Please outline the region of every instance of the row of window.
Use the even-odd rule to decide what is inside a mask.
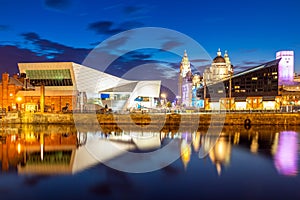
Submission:
[[[30,79],[71,79],[71,74],[69,69],[57,69],[55,70],[26,70],[26,76]]]
[[[45,86],[73,86],[72,79],[31,79],[30,82],[31,85],[35,86],[39,86],[43,84]]]

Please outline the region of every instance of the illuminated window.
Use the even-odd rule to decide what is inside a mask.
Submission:
[[[252,77],[252,80],[257,80],[259,78],[256,77]]]
[[[246,92],[246,90],[240,90],[240,92]]]
[[[274,75],[274,79],[277,79],[279,77],[275,76]]]
[[[223,93],[223,90],[218,90],[218,93]]]
[[[234,86],[235,89],[239,89],[241,87],[239,86]]]
[[[43,84],[46,86],[71,86],[73,85],[70,71],[69,69],[57,69],[55,70],[26,70],[26,74],[29,79],[31,84],[34,85],[39,85]]]
[[[272,75],[277,75],[277,72],[272,72]]]

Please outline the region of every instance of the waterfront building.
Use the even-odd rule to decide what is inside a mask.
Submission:
[[[199,74],[193,74],[191,69],[191,65],[186,51],[184,51],[184,55],[181,62],[180,67],[180,71],[178,81],[178,91],[179,97],[178,101],[179,105],[181,105],[185,107],[196,107],[197,105],[198,99],[196,95],[196,89],[200,87],[201,82],[202,78]]]
[[[110,108],[114,111],[125,110],[131,108],[141,107],[152,108],[156,106],[155,99],[159,97],[160,87],[161,81],[136,81],[126,80],[73,62],[44,62],[40,63],[18,63],[20,74],[19,78],[9,77],[8,73],[3,75],[2,88],[0,84],[1,94],[1,108],[11,108],[14,110],[55,112],[68,111],[85,111],[98,110],[106,107]],[[18,102],[18,107],[14,106]]]
[[[205,109],[210,110],[217,110],[221,109],[232,110],[278,110],[284,107],[292,105],[300,104],[299,100],[300,92],[299,88],[300,84],[293,81],[294,64],[293,51],[281,51],[276,53],[276,60],[271,61],[235,74],[229,74],[218,82],[217,79],[211,79],[215,81],[208,81],[205,87],[198,89],[197,96],[205,100]],[[218,54],[217,58],[221,59]]]
[[[23,83],[19,80],[17,75],[10,77],[8,73],[3,73],[2,75],[2,79],[0,82],[0,107],[1,109],[5,109],[6,111],[15,110],[19,108],[19,103],[16,99],[16,95],[18,91],[23,89]],[[17,100],[21,100],[19,99],[17,99]]]
[[[213,60],[211,66],[206,68],[203,74],[203,81],[208,85],[219,81],[229,77],[233,72],[233,67],[231,64],[230,59],[226,50],[223,58],[221,51],[218,49],[217,55]]]
[[[278,67],[278,81],[279,85],[293,85],[294,81],[294,52],[292,51],[280,51],[276,52],[276,59],[280,59],[280,61]]]

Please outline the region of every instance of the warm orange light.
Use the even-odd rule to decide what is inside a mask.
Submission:
[[[22,100],[22,97],[18,97],[15,99],[19,102],[23,101]]]
[[[17,149],[18,154],[22,153],[21,152],[21,144],[19,143],[18,142]]]
[[[161,97],[165,99],[166,98],[166,94],[164,92],[163,94],[162,92]]]
[[[14,95],[11,93],[8,95],[11,97]]]

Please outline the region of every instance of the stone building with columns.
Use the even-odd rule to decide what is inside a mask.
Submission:
[[[214,58],[210,67],[206,68],[203,74],[203,79],[206,84],[210,84],[227,78],[231,75],[229,74],[233,74],[233,67],[231,64],[227,51],[226,50],[223,58],[220,48],[219,50],[218,48],[217,56]]]
[[[191,64],[190,62],[186,51],[184,51],[184,55],[180,64],[180,71],[178,81],[178,96],[179,94],[178,104],[187,107],[194,107],[196,103],[197,99],[196,94],[194,91],[196,91],[195,88],[199,87],[201,83],[201,76],[198,74],[193,74],[191,68]]]

